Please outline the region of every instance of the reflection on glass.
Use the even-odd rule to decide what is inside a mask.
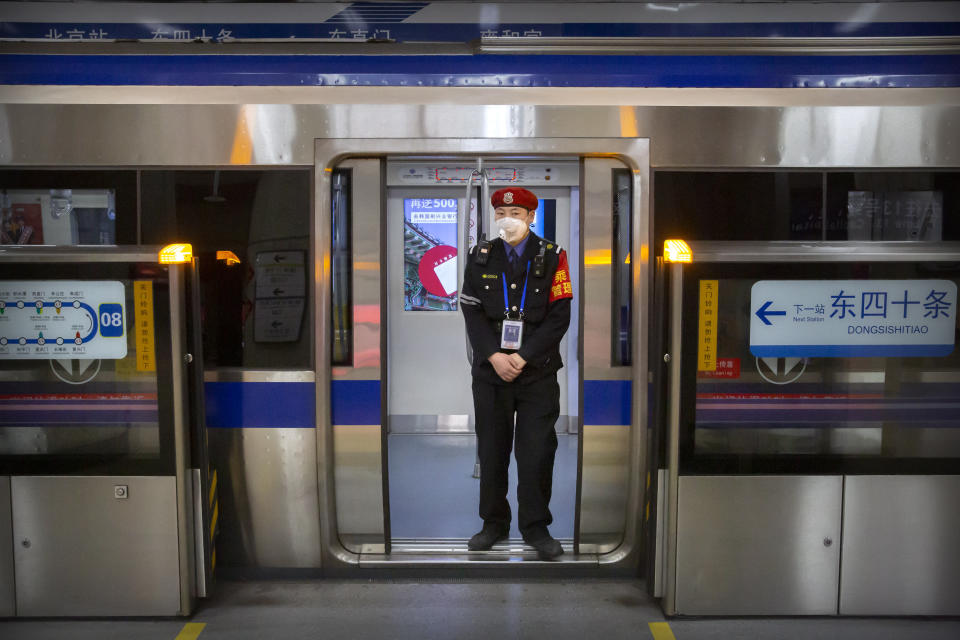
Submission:
[[[297,170],[220,170],[141,171],[140,180],[141,221],[143,244],[163,244],[190,241],[199,263],[205,367],[308,368],[312,360],[310,318],[310,249],[311,171]],[[240,259],[240,265],[216,260],[218,251],[230,251]]]
[[[935,241],[960,239],[960,180],[956,171],[775,171],[659,171],[655,172],[654,207],[657,219],[655,246],[670,237],[705,240],[894,240]]]
[[[408,311],[456,311],[457,275],[457,224],[458,202],[457,198],[404,198],[404,309]]]
[[[692,440],[694,456],[858,456],[888,458],[960,458],[960,353],[955,349],[945,357],[755,357],[750,350],[751,289],[758,279],[718,279],[715,369],[698,372],[695,380],[696,404]],[[935,275],[957,283],[956,276]]]
[[[827,240],[892,240],[927,241],[956,240],[960,235],[960,183],[957,172],[894,171],[827,172]]]
[[[883,240],[938,241],[942,240],[943,212],[943,193],[936,191],[849,191],[847,200],[848,224],[848,240]]]
[[[0,469],[25,458],[56,459],[60,471],[87,473],[136,469],[158,471],[163,447],[158,389],[157,331],[155,309],[156,295],[168,295],[150,279],[48,281],[19,279],[0,281],[0,293],[43,291],[43,305],[21,310],[36,316],[29,326],[41,326],[35,339],[11,341],[6,334],[24,327],[12,309],[4,309],[0,323],[0,342],[6,342],[0,354]],[[67,301],[75,294],[80,294],[79,304],[55,304],[62,298]],[[63,333],[76,334],[76,340],[61,340]],[[68,282],[72,291],[57,286]]]
[[[5,189],[0,195],[0,244],[31,245],[105,245],[116,244],[116,216],[115,193],[112,189],[66,189]]]
[[[666,238],[681,238],[691,240],[821,240],[823,233],[822,206],[823,174],[818,172],[782,171],[723,171],[657,171],[654,175],[655,246],[662,246]]]
[[[612,242],[613,250],[613,300],[612,363],[617,366],[631,366],[631,307],[632,285],[631,252],[632,244],[632,185],[630,172],[624,169],[614,171],[613,236]]]
[[[331,364],[336,365],[348,365],[352,360],[352,271],[351,248],[350,182],[351,174],[349,170],[337,169],[332,176],[332,259],[331,275],[332,285],[331,297],[332,331],[332,343]]]

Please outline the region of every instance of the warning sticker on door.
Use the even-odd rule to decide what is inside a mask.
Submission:
[[[718,288],[718,280],[701,280],[699,284],[699,327],[698,354],[697,359],[698,371],[714,371],[716,367],[717,350]]]

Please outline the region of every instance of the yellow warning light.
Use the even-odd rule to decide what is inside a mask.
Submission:
[[[162,249],[159,254],[159,263],[164,264],[186,263],[192,261],[192,245],[187,243],[177,243],[168,245]]]
[[[691,248],[685,241],[677,239],[667,239],[664,245],[664,259],[668,262],[680,262],[689,263],[693,261]]]
[[[233,251],[225,250],[218,250],[216,254],[217,261],[224,261],[226,264],[226,266],[230,266],[234,264],[240,264],[240,260]]]

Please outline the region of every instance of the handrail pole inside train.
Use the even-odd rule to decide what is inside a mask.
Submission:
[[[481,198],[477,205],[476,222],[478,243],[482,236],[483,226],[482,214],[489,196],[489,188],[488,175],[483,166],[483,158],[478,156],[476,169],[472,170],[468,176],[466,185],[463,212],[459,223],[462,230],[460,244],[458,248],[458,292],[462,290],[464,269],[466,262],[466,258],[470,248],[469,240],[470,236],[470,203],[473,196],[474,178],[479,176],[481,181]],[[469,341],[469,337],[465,335],[466,342],[465,346],[468,363],[472,365],[473,359],[472,349]]]

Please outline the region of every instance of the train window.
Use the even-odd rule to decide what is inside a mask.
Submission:
[[[631,172],[625,169],[613,171],[614,188],[613,219],[613,263],[612,276],[613,280],[612,313],[613,330],[611,334],[612,363],[616,366],[631,366],[631,306],[632,284],[631,258],[632,200],[632,179]]]
[[[336,169],[333,174],[331,186],[332,218],[332,264],[331,268],[332,288],[331,318],[332,340],[331,363],[335,365],[351,365],[353,356],[352,321],[353,298],[352,293],[352,258],[350,200],[352,171],[345,169]]]
[[[0,328],[0,474],[28,473],[33,474],[154,475],[173,473],[172,381],[169,357],[163,357],[161,337],[170,332],[170,297],[166,270],[155,263],[82,263],[60,264],[6,263],[0,283],[0,311],[6,308]],[[28,299],[28,305],[12,303],[20,298]]]
[[[200,263],[201,295],[205,366],[292,369],[311,368],[312,359],[308,270],[311,187],[311,170],[218,170],[146,171],[141,171],[141,194],[142,236],[144,244],[164,244],[176,241],[190,242]],[[218,251],[231,251],[241,263],[217,259]]]
[[[955,348],[946,355],[908,355],[892,357],[756,357],[750,351],[751,289],[758,280],[797,280],[796,265],[702,265],[690,266],[691,285],[684,284],[684,311],[683,327],[685,344],[698,345],[699,281],[710,281],[717,292],[716,367],[711,371],[698,371],[697,348],[684,352],[681,412],[681,465],[691,472],[778,473],[828,472],[833,473],[938,473],[957,468],[960,458],[960,425],[956,392],[960,377],[960,352]],[[945,280],[960,284],[960,266],[895,263],[855,264],[819,265],[803,275],[814,280]],[[923,313],[932,314],[930,304],[903,309],[890,302],[899,319],[901,309],[913,326],[924,325]],[[900,327],[904,322],[891,320],[890,326]],[[814,318],[818,312],[812,304],[809,313]],[[829,299],[823,313],[831,313]],[[960,329],[955,318],[948,321]]]
[[[654,175],[654,190],[655,246],[662,246],[664,240],[673,236],[693,240],[822,240],[822,214],[823,174],[819,172],[777,171],[733,172],[700,171],[657,171]]]
[[[0,171],[0,244],[39,245],[108,245],[137,243],[136,171],[60,170],[14,170]]]
[[[877,171],[827,173],[827,240],[892,240],[935,241],[960,239],[960,172]]]
[[[888,171],[764,171],[742,172],[703,171],[659,171],[654,174],[654,207],[656,246],[669,237],[710,240],[886,240],[943,241],[960,239],[960,172]]]

